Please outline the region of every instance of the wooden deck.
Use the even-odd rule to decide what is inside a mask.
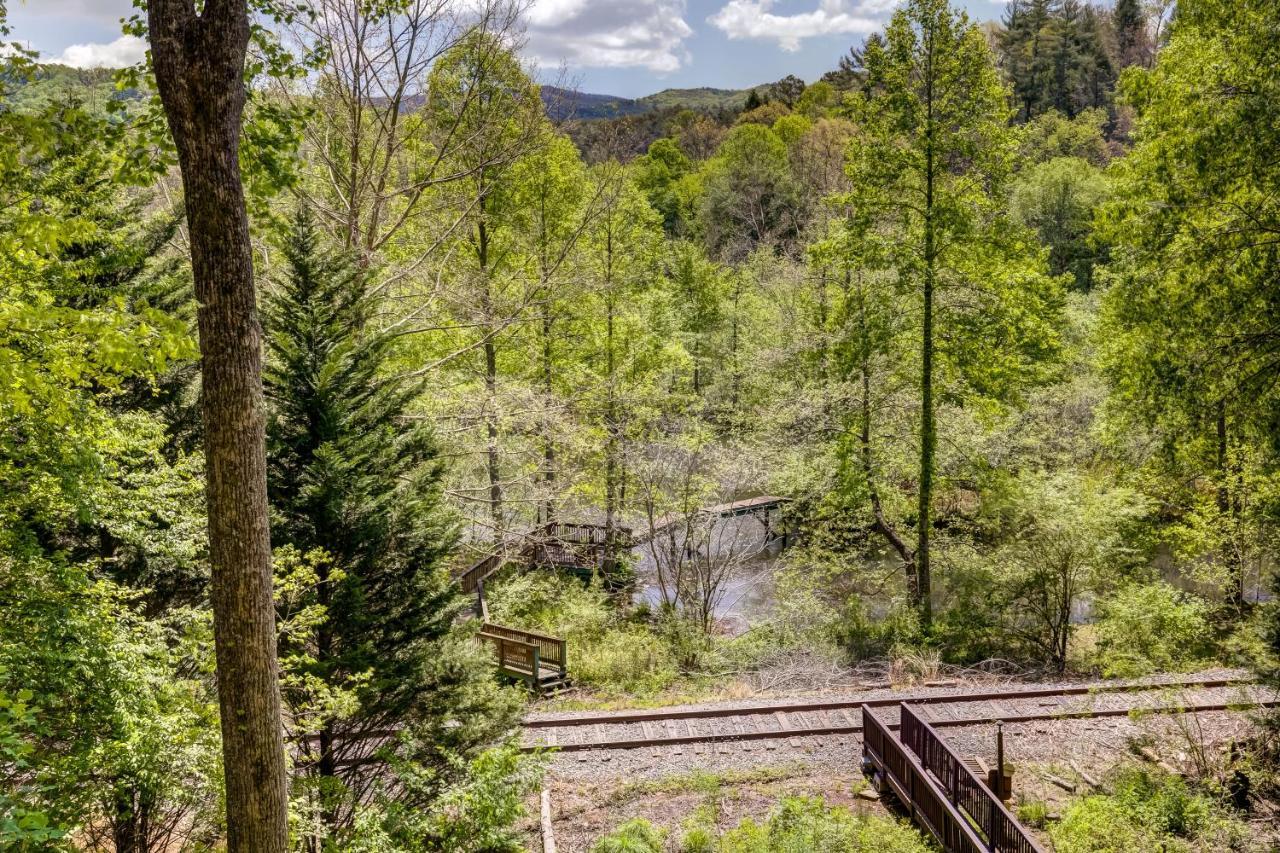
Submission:
[[[567,642],[561,638],[485,622],[476,638],[492,645],[499,674],[524,682],[535,692],[540,693],[559,688],[567,683]]]
[[[631,544],[643,544],[665,534],[675,532],[677,528],[689,522],[696,522],[701,520],[737,517],[745,515],[758,515],[762,517],[768,530],[770,526],[770,513],[781,508],[785,504],[792,500],[786,497],[765,495],[699,508],[691,513],[670,513],[655,520],[648,530],[633,538]]]

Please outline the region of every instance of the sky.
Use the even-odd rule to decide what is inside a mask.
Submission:
[[[791,73],[811,82],[833,67],[842,54],[883,25],[901,0],[534,0],[527,14],[524,52],[545,83],[563,79],[581,91],[635,97],[664,89],[694,87],[741,88],[774,81]],[[116,67],[137,61],[145,51],[141,40],[120,34],[120,19],[133,13],[132,0],[9,0],[10,37],[40,52],[43,59],[80,67]],[[959,0],[974,19],[982,21],[1000,17],[1004,0]]]

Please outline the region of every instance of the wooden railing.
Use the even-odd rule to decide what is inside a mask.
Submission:
[[[1000,853],[1044,853],[1043,849],[1014,817],[983,780],[979,779],[946,741],[907,704],[901,704],[900,740],[918,758],[920,763],[937,780],[950,803],[959,809],[975,824],[985,837],[986,849]]]
[[[557,522],[550,522],[530,532],[531,537],[554,540],[567,544],[594,545],[605,545],[608,537],[608,526],[593,524]],[[614,530],[617,540],[620,544],[630,542],[632,530],[618,525]]]
[[[512,663],[516,669],[528,669],[535,674],[539,672],[539,667],[532,665],[531,656],[524,647],[530,647],[540,666],[556,670],[561,677],[565,676],[567,668],[567,642],[560,638],[489,623],[484,623],[481,628],[480,637],[491,640],[502,640],[512,644],[510,659],[503,655],[502,645],[498,643],[500,664],[505,668],[508,662]]]
[[[491,554],[472,565],[459,574],[457,579],[464,593],[474,593],[482,581],[502,567],[503,556],[499,554]]]
[[[482,631],[477,635],[478,639],[492,644],[499,669],[502,673],[525,681],[536,691],[541,668],[540,663],[539,649],[537,645]]]
[[[864,759],[870,760],[885,776],[885,780],[911,814],[912,818],[926,829],[948,853],[985,853],[987,847],[969,822],[951,802],[921,763],[871,710],[864,705],[862,709]]]

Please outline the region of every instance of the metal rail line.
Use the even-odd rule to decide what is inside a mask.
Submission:
[[[1151,694],[1174,689],[1210,690],[1233,687],[1249,688],[1257,683],[1247,677],[1187,680],[1154,684],[1148,683],[995,691],[910,698],[898,697],[863,700],[838,700],[743,708],[640,712],[613,716],[599,715],[525,721],[523,727],[530,740],[521,747],[526,751],[552,747],[562,752],[642,748],[711,742],[716,743],[857,734],[863,733],[863,723],[854,710],[878,708],[894,709],[903,702],[938,709],[928,722],[936,728],[965,726],[994,721],[1017,722],[1128,715],[1135,712],[1154,713],[1219,711],[1280,704],[1275,697],[1253,692],[1247,699],[1163,704],[1126,704],[1122,707],[1073,707],[1063,702],[1077,696],[1116,696]],[[990,707],[971,710],[947,706],[1037,699],[1053,700],[1052,705],[1042,702],[1035,708]]]

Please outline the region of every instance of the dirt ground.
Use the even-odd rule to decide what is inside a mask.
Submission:
[[[860,814],[891,814],[882,802],[859,798],[856,792],[868,788],[856,765],[849,774],[815,771],[804,764],[794,763],[723,774],[695,773],[633,783],[620,780],[610,784],[585,784],[562,778],[550,779],[548,788],[553,806],[553,829],[558,853],[586,853],[595,841],[629,819],[644,818],[667,832],[667,850],[678,851],[682,830],[692,823],[712,825],[719,831],[731,829],[747,818],[764,819],[784,796],[821,796],[829,805],[843,805]],[[541,851],[541,842],[530,825],[529,850]]]

